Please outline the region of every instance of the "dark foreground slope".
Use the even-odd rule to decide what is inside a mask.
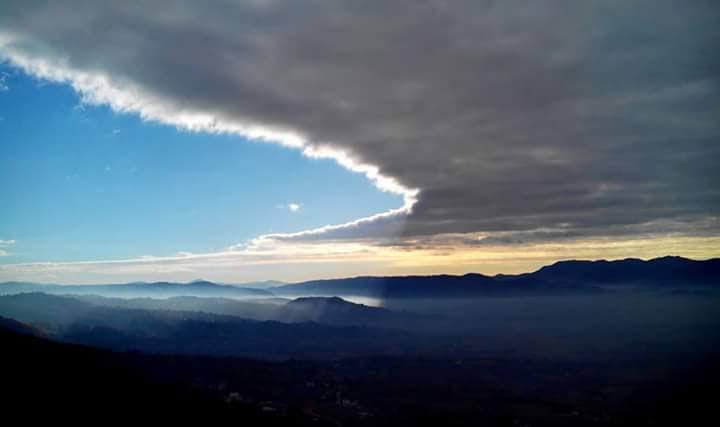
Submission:
[[[19,323],[0,318],[0,346],[2,350],[2,385],[0,395],[3,420],[22,420],[25,425],[46,419],[83,424],[126,421],[172,420],[213,422],[234,419],[257,425],[309,425],[300,420],[282,420],[265,413],[256,405],[228,405],[221,395],[188,380],[189,372],[169,372],[173,360],[137,354],[112,353],[87,347],[58,343],[25,333]],[[161,366],[168,367],[164,375],[149,375],[154,369]]]
[[[306,361],[269,362],[232,358],[145,355],[140,353],[116,353],[79,346],[57,343],[0,327],[0,345],[3,350],[3,374],[0,392],[4,419],[22,419],[26,424],[48,416],[57,422],[100,423],[107,421],[194,421],[208,426],[222,422],[244,425],[445,426],[527,426],[696,425],[714,415],[715,387],[720,377],[716,358],[689,361],[677,360],[672,365],[634,364],[618,365],[521,360],[481,359],[451,360],[415,358],[359,358],[330,362]]]

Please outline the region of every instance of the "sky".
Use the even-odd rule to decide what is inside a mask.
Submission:
[[[264,234],[281,231],[297,231],[350,220],[392,208],[403,203],[398,196],[377,191],[363,176],[346,171],[330,160],[309,161],[298,152],[269,144],[254,143],[240,136],[183,132],[171,127],[144,122],[135,115],[114,113],[106,107],[84,106],[71,87],[40,81],[6,65],[0,69],[7,89],[0,93],[0,110],[3,118],[0,124],[0,180],[5,206],[0,234],[16,241],[11,255],[4,256],[1,262],[76,261],[95,259],[130,258],[145,255],[169,256],[181,252],[208,252]]]
[[[524,272],[564,258],[646,258],[671,254],[701,258],[720,256],[720,119],[720,62],[714,54],[720,44],[720,9],[710,1],[466,2],[248,1],[217,2],[211,9],[191,2],[2,2],[0,16],[0,279],[71,283],[207,279],[230,282],[273,279],[290,281],[355,275]]]

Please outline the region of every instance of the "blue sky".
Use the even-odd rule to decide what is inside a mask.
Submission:
[[[172,127],[143,121],[134,114],[116,114],[108,108],[84,105],[70,86],[40,81],[4,64],[0,69],[7,89],[0,92],[0,197],[3,206],[0,212],[0,240],[15,240],[10,256],[0,257],[0,263],[130,258],[147,255],[166,256],[180,251],[205,252],[216,250],[271,232],[293,232],[347,221],[401,206],[401,197],[377,190],[364,176],[347,171],[331,160],[314,160],[303,157],[299,151],[269,144],[249,141],[238,136],[213,135],[180,131]],[[287,207],[291,203],[300,204],[300,209],[294,212]]]

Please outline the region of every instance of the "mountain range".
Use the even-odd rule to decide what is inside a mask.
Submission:
[[[460,275],[402,276],[369,276],[308,281],[299,283],[276,285],[277,282],[259,282],[246,286],[220,284],[202,280],[186,283],[159,282],[98,285],[57,285],[16,282],[0,283],[0,295],[27,292],[40,292],[59,295],[98,295],[108,297],[137,298],[168,298],[181,296],[231,298],[259,298],[309,296],[363,296],[380,298],[439,297],[454,297],[583,294],[603,292],[608,286],[627,285],[662,287],[716,286],[720,284],[720,259],[696,260],[669,256],[650,260],[630,259],[610,261],[561,261],[530,273],[511,275],[502,274],[491,276],[475,273]]]
[[[20,282],[8,282],[0,283],[0,294],[12,294],[24,292],[40,292],[59,295],[100,295],[110,297],[121,297],[125,298],[136,297],[166,298],[178,296],[213,297],[239,298],[272,297],[272,293],[266,290],[254,287],[244,287],[240,285],[226,285],[203,280],[199,280],[188,283],[160,282],[147,283],[139,282],[121,284],[69,285],[43,284]]]
[[[552,353],[569,357],[629,357],[648,353],[657,354],[670,348],[708,348],[718,343],[720,294],[718,260],[698,261],[667,257],[648,261],[632,260],[588,262],[576,261],[560,262],[528,274],[487,276],[476,274],[448,276],[368,277],[305,282],[262,290],[205,282],[75,286],[0,283],[0,315],[32,326],[40,334],[57,340],[118,350],[138,350],[156,353],[229,355],[265,358],[333,358],[363,355],[405,354],[442,355],[514,354],[547,355]],[[364,299],[352,295],[377,296],[377,307],[355,303]]]
[[[310,321],[311,315],[306,319],[283,319],[289,315],[271,307],[266,315],[279,319],[262,321],[214,313],[207,310],[200,298],[197,306],[188,310],[170,309],[159,304],[150,309],[143,307],[142,300],[136,305],[131,302],[122,307],[112,305],[112,300],[87,299],[83,296],[61,296],[38,293],[21,294],[0,296],[0,315],[37,328],[43,333],[63,341],[119,350],[140,350],[154,353],[232,355],[272,359],[299,356],[306,358],[323,358],[340,355],[384,354],[389,351],[417,349],[420,342],[413,334],[395,329],[387,329],[393,325],[385,321],[402,320],[401,314],[392,315],[385,309],[374,309],[381,314],[377,317],[363,313],[370,308],[347,302],[343,317],[330,313],[321,317],[322,323]],[[306,304],[301,301],[293,305],[291,313]]]
[[[474,273],[458,276],[450,275],[416,276],[361,277],[310,281],[271,288],[267,289],[277,295],[326,295],[352,295],[382,298],[432,297],[468,297],[490,295],[538,295],[581,294],[602,292],[607,286],[622,285],[634,285],[660,287],[715,286],[720,284],[720,259],[697,261],[679,257],[663,257],[649,260],[629,259],[610,261],[561,261],[527,274],[490,276]]]

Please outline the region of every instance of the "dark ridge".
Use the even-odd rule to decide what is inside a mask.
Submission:
[[[720,284],[720,258],[700,261],[670,256],[645,261],[637,259],[586,261],[562,261],[543,267],[535,272],[515,275],[503,275],[489,276],[473,273],[463,275],[407,276],[374,277],[368,276],[339,279],[316,280],[270,288],[277,295],[324,295],[367,296],[383,298],[424,297],[457,297],[491,295],[505,296],[520,295],[552,295],[602,292],[600,286],[624,284],[658,286],[674,285],[713,286]]]
[[[646,261],[634,258],[612,261],[601,260],[595,261],[582,261],[576,260],[562,261],[543,267],[530,275],[553,281],[566,282],[577,282],[601,284],[635,283],[713,285],[720,283],[720,259],[711,259],[703,261],[698,261],[675,256],[667,256]]]

